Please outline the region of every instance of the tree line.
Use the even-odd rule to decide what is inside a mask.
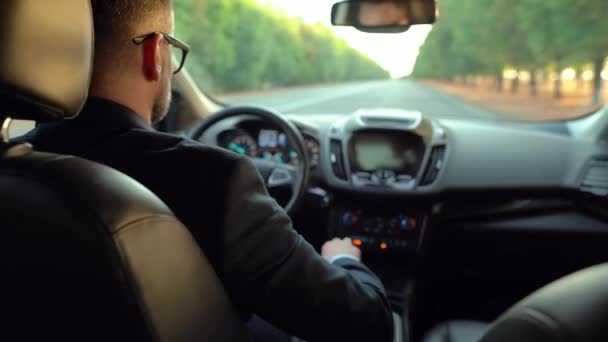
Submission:
[[[188,57],[187,68],[203,89],[216,94],[228,92],[255,90],[320,83],[388,78],[388,73],[370,58],[349,46],[345,41],[338,38],[325,25],[305,23],[301,18],[295,18],[261,4],[255,0],[175,0],[175,23],[177,36],[191,46],[191,52]]]
[[[559,99],[562,95],[562,84],[561,71],[567,67],[575,68],[579,75],[585,70],[593,70],[593,103],[599,103],[602,89],[602,72],[608,52],[608,19],[608,0],[516,0],[512,1],[494,0],[467,0],[449,1],[439,1],[440,17],[420,51],[413,76],[447,80],[464,79],[468,77],[493,75],[496,90],[503,91],[503,71],[507,68],[530,73],[530,94],[536,95],[539,75],[553,75],[554,97]],[[519,77],[513,77],[511,89],[516,93],[519,83]]]

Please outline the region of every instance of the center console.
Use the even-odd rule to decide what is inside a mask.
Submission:
[[[415,255],[421,248],[421,242],[430,212],[429,205],[420,203],[420,194],[432,195],[436,189],[447,158],[447,133],[439,123],[422,117],[421,113],[404,111],[394,112],[383,110],[379,112],[365,110],[332,125],[321,140],[321,148],[330,152],[320,160],[321,170],[328,185],[341,192],[341,198],[337,198],[333,209],[332,222],[335,233],[339,236],[350,237],[366,254],[391,255]],[[394,258],[393,261],[404,262],[403,258]]]
[[[332,123],[321,135],[320,148],[328,153],[320,155],[320,170],[326,183],[333,190],[329,236],[348,237],[363,251],[364,262],[382,281],[387,292],[387,298],[396,314],[395,326],[403,330],[395,334],[406,339],[410,335],[409,320],[409,310],[418,269],[423,261],[425,234],[432,217],[433,196],[440,187],[443,170],[449,155],[447,132],[438,122],[423,117],[416,112],[381,110],[377,111],[365,109],[340,121]]]

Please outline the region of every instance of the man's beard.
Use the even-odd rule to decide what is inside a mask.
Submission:
[[[151,123],[155,124],[163,120],[168,113],[171,102],[172,94],[169,88],[165,93],[157,97],[153,105],[151,119]]]

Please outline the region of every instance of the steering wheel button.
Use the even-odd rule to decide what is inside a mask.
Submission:
[[[275,168],[272,172],[268,180],[268,186],[274,187],[278,186],[287,185],[291,183],[292,179],[291,175],[288,170],[284,170],[280,168]]]

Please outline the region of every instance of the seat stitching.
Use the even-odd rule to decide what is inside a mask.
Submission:
[[[170,221],[180,223],[175,216],[164,214],[154,214],[150,215],[126,222],[118,226],[113,230],[111,232],[112,234],[116,234],[125,230],[127,230],[132,227],[136,224],[148,220]]]

